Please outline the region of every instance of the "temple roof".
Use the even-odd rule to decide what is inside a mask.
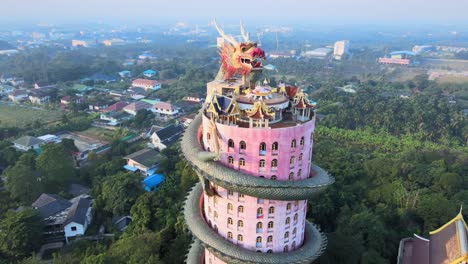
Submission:
[[[426,239],[417,235],[411,238],[407,238],[402,240],[400,248],[398,264],[458,264],[468,260],[468,227],[460,210],[459,214],[440,228],[429,233],[430,234],[429,239]]]
[[[310,101],[306,98],[306,95],[302,92],[298,94],[297,95],[297,99],[296,97],[294,108],[301,109],[307,109],[314,108],[314,105],[308,102]]]
[[[270,118],[274,116],[274,111],[270,110],[266,105],[264,101],[256,101],[254,104],[253,108],[249,110],[245,110],[248,117],[254,119],[266,119]]]
[[[214,95],[208,106],[207,111],[213,113],[217,115],[224,115],[229,116],[238,115],[240,114],[240,110],[235,98],[231,98],[224,96]]]

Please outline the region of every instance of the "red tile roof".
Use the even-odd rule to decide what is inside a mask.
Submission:
[[[165,102],[158,102],[153,105],[154,108],[166,109],[164,110],[172,111],[174,108],[172,104]]]
[[[119,102],[115,103],[104,109],[103,112],[117,111],[121,111],[122,109],[128,105],[128,103],[126,102]]]
[[[135,79],[132,83],[133,86],[153,86],[159,83],[159,82],[155,80],[141,79]]]

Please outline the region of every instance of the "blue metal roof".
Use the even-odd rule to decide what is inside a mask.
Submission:
[[[145,177],[143,181],[145,191],[152,191],[156,187],[163,182],[164,178],[164,175],[160,174],[152,174],[152,175]]]
[[[149,74],[155,74],[156,72],[156,71],[149,69],[147,70],[146,70],[142,73]]]
[[[126,170],[134,172],[138,170],[138,168],[128,165],[125,165],[123,166]]]

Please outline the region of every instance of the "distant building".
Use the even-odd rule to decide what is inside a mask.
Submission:
[[[417,53],[429,52],[435,50],[434,46],[430,45],[415,45],[412,49],[413,52],[419,54]]]
[[[184,96],[182,100],[184,101],[196,103],[201,103],[203,99],[197,96]]]
[[[135,116],[139,110],[150,110],[152,109],[152,105],[142,101],[136,101],[138,102],[134,102],[124,107],[123,110],[124,111],[130,114]]]
[[[152,110],[153,112],[158,113],[161,115],[172,116],[176,116],[179,112],[179,110],[173,105],[169,103],[160,101],[154,104]]]
[[[16,89],[9,93],[8,98],[13,102],[21,102],[27,99],[28,97],[28,93],[26,90]]]
[[[322,59],[328,56],[332,51],[332,49],[330,48],[318,48],[310,51],[306,51],[301,54],[302,57],[311,58],[318,58]]]
[[[343,40],[335,42],[334,46],[333,55],[334,59],[338,60],[342,60],[349,52],[349,40]]]
[[[61,138],[58,137],[58,136],[50,134],[47,134],[42,136],[36,137],[41,140],[45,143],[47,144],[50,143],[59,143],[61,142]]]
[[[123,71],[118,72],[119,76],[122,78],[127,78],[131,76],[131,71],[125,70]]]
[[[39,149],[42,144],[46,143],[42,140],[35,137],[29,136],[24,136],[14,141],[13,142],[15,148],[21,151],[25,151]]]
[[[451,264],[463,264],[468,263],[468,227],[464,219],[461,210],[458,215],[447,223],[438,229],[429,233],[429,238],[425,238],[415,234],[411,237],[403,239],[400,242],[397,264],[440,264],[444,263]]]
[[[104,40],[102,43],[106,46],[114,46],[125,45],[127,42],[124,40],[116,38],[114,38],[112,39]]]
[[[31,103],[36,104],[44,104],[49,102],[51,97],[47,90],[33,89],[35,90],[32,90],[28,97]]]
[[[408,59],[404,59],[386,58],[379,58],[378,61],[381,64],[392,64],[406,66],[410,64],[410,60]]]
[[[144,76],[150,78],[156,75],[157,72],[153,70],[149,69],[147,71],[146,69],[143,73]]]
[[[89,47],[90,45],[88,41],[84,40],[72,40],[72,44],[71,42],[72,47]]]
[[[153,147],[161,151],[162,150],[168,147],[177,142],[184,130],[184,126],[180,124],[181,125],[176,125],[172,124],[163,128],[153,132],[150,137],[151,143]]]
[[[291,53],[287,52],[272,52],[268,54],[268,57],[273,59],[280,58],[291,58],[295,56]]]
[[[161,84],[160,82],[155,80],[139,79],[135,79],[132,83],[132,87],[138,87],[143,88],[146,90],[157,90],[161,88]]]
[[[101,113],[100,118],[102,120],[108,121],[110,122],[106,124],[108,125],[113,126],[116,126],[127,120],[131,119],[133,117],[129,114],[124,112],[107,112],[105,113]]]
[[[138,56],[139,61],[140,60],[148,60],[146,59],[151,60],[155,59],[157,58],[153,55],[148,53],[144,53]]]
[[[14,87],[4,84],[0,84],[0,95],[5,96],[5,95],[9,95],[14,89]]]
[[[121,111],[122,111],[124,107],[128,105],[128,103],[126,102],[120,101],[113,104],[102,110],[102,112]]]

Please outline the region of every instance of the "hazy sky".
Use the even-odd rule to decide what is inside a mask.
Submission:
[[[57,23],[61,22],[94,21],[101,20],[105,22],[116,22],[120,21],[133,22],[157,23],[161,21],[182,21],[195,20],[208,22],[211,18],[216,17],[221,21],[227,20],[262,21],[270,22],[293,21],[299,21],[315,23],[373,23],[400,24],[409,22],[420,23],[454,24],[464,23],[468,26],[468,0],[248,0],[234,0],[228,1],[214,0],[70,0],[0,0],[0,8],[3,12],[0,20],[17,21],[44,21]]]

